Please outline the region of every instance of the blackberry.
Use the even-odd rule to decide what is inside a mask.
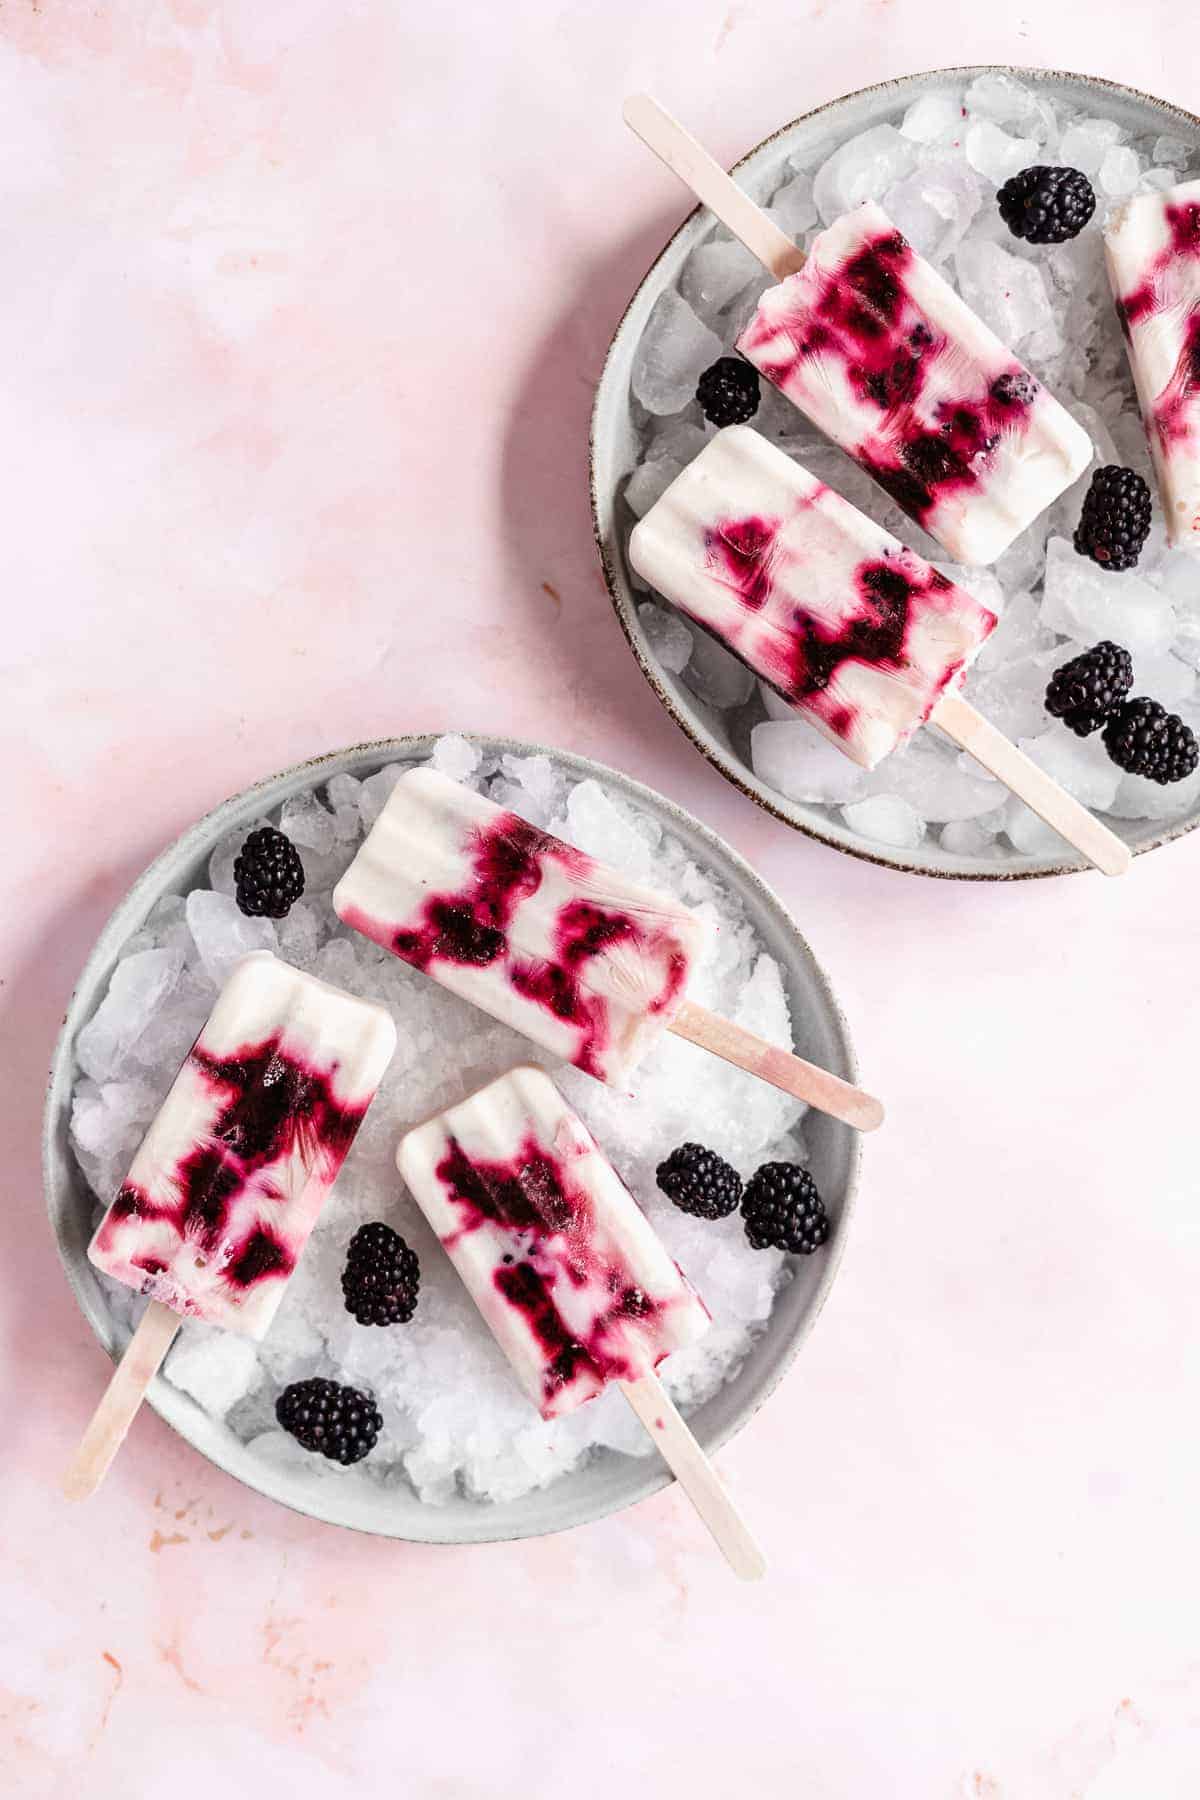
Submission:
[[[1022,369],[1006,371],[996,378],[991,387],[991,396],[996,403],[1005,407],[1029,405],[1036,396],[1040,385],[1034,376]]]
[[[1096,206],[1095,192],[1086,175],[1074,168],[1036,165],[1018,172],[1002,185],[997,196],[1001,216],[1012,234],[1033,244],[1058,244],[1076,237],[1092,217]]]
[[[656,1176],[659,1187],[679,1209],[695,1217],[712,1220],[726,1217],[736,1211],[742,1196],[742,1179],[729,1164],[714,1152],[694,1142],[688,1142],[677,1148],[658,1167]]]
[[[1110,758],[1128,773],[1142,776],[1162,785],[1173,784],[1192,774],[1200,763],[1200,747],[1192,730],[1176,715],[1168,712],[1160,703],[1145,697],[1136,697],[1122,704],[1109,718],[1104,728],[1104,744]]]
[[[263,827],[249,834],[234,864],[237,906],[247,916],[285,917],[294,903],[304,893],[305,877],[299,853],[287,837],[273,827]]]
[[[413,1317],[417,1306],[420,1278],[418,1258],[402,1237],[386,1223],[374,1221],[360,1226],[351,1238],[341,1279],[345,1308],[360,1324],[383,1326],[406,1323]]]
[[[1045,694],[1046,709],[1053,716],[1059,718],[1076,734],[1083,737],[1095,732],[1127,697],[1133,681],[1132,659],[1128,651],[1108,639],[1067,662],[1054,672]]]
[[[373,1398],[358,1390],[321,1377],[289,1384],[278,1397],[275,1410],[278,1424],[307,1450],[347,1466],[363,1459],[375,1445],[383,1422]]]
[[[1141,475],[1131,469],[1108,465],[1098,470],[1092,479],[1074,536],[1075,549],[1109,571],[1117,572],[1131,568],[1137,563],[1150,529],[1152,505],[1149,487]]]
[[[739,357],[722,357],[702,373],[697,384],[696,397],[707,420],[718,427],[746,423],[757,412],[760,400],[760,381],[758,370]]]
[[[799,1166],[783,1162],[762,1165],[746,1185],[742,1206],[746,1237],[754,1249],[773,1247],[795,1254],[811,1254],[828,1239],[830,1227],[824,1206],[811,1175]]]

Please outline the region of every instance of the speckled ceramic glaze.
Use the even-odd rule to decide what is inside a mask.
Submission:
[[[44,1120],[44,1169],[49,1212],[67,1274],[81,1306],[106,1351],[115,1356],[122,1347],[96,1274],[86,1258],[93,1201],[68,1142],[71,1095],[77,1073],[75,1038],[104,993],[122,947],[162,894],[186,892],[203,878],[211,851],[229,832],[343,771],[362,778],[393,761],[426,757],[434,739],[414,736],[339,751],[273,777],[230,800],[196,824],[150,866],[119,905],[98,940],[76,987],[55,1053]],[[504,1504],[484,1505],[464,1500],[428,1507],[405,1485],[376,1490],[338,1481],[327,1475],[269,1469],[187,1396],[156,1378],[148,1401],[197,1451],[250,1487],[314,1518],[387,1536],[438,1543],[470,1543],[539,1535],[574,1526],[638,1501],[668,1483],[669,1475],[658,1459],[605,1454],[541,1492]],[[679,839],[737,895],[763,944],[781,965],[801,1054],[853,1081],[856,1069],[846,1027],[825,976],[780,901],[719,838],[653,791],[583,757],[546,750],[575,779],[593,775],[643,808]],[[761,1405],[795,1354],[828,1293],[842,1253],[858,1171],[859,1147],[853,1130],[814,1112],[805,1125],[814,1173],[834,1221],[830,1242],[821,1256],[797,1260],[796,1277],[780,1291],[766,1331],[735,1378],[692,1416],[695,1433],[711,1451],[728,1439]],[[544,748],[508,740],[475,738],[484,754],[531,754]]]
[[[737,787],[779,818],[832,847],[905,872],[956,878],[999,880],[1070,873],[1090,866],[1064,844],[1062,856],[1027,855],[1011,849],[995,860],[952,855],[934,842],[901,852],[867,839],[818,807],[790,801],[760,780],[749,762],[749,732],[731,736],[727,722],[701,708],[685,684],[656,662],[639,619],[625,552],[632,517],[618,494],[636,459],[636,435],[630,409],[630,380],[635,353],[651,310],[661,293],[675,285],[688,255],[711,227],[711,214],[698,208],[668,243],[632,298],[612,341],[597,392],[592,420],[591,477],[594,527],[609,591],[619,619],[646,677],[671,715],[708,759]],[[1200,144],[1200,119],[1167,103],[1102,79],[1052,71],[981,66],[925,72],[858,91],[829,103],[772,134],[736,165],[737,181],[756,199],[762,198],[772,172],[785,157],[815,168],[843,141],[881,122],[896,121],[919,94],[952,81],[964,85],[979,74],[1006,72],[1060,100],[1068,100],[1114,120],[1135,135],[1154,130]],[[1171,840],[1200,823],[1200,805],[1173,822],[1107,820],[1137,854]]]

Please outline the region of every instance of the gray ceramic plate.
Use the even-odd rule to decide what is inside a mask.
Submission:
[[[121,949],[162,894],[186,892],[204,878],[210,851],[229,832],[343,770],[363,778],[392,761],[427,757],[434,738],[412,735],[337,752],[272,777],[228,802],[203,819],[152,864],[121,902],[96,943],[73,996],[54,1057],[44,1124],[44,1164],[49,1213],[69,1280],[84,1312],[110,1356],[121,1346],[100,1284],[86,1257],[93,1201],[68,1144],[70,1101],[76,1076],[75,1037],[100,1002]],[[668,1473],[656,1459],[604,1454],[545,1490],[508,1504],[484,1505],[464,1500],[438,1507],[424,1505],[405,1485],[378,1489],[351,1485],[321,1475],[270,1470],[190,1399],[160,1379],[150,1388],[149,1404],[201,1454],[251,1487],[311,1517],[384,1535],[424,1542],[471,1543],[540,1535],[584,1523],[640,1500],[668,1483]],[[648,811],[737,893],[759,937],[782,968],[801,1053],[852,1081],[856,1072],[846,1026],[824,974],[780,901],[718,837],[655,792],[581,756],[548,751],[558,764],[580,779],[592,774]],[[816,1177],[834,1225],[827,1249],[814,1259],[797,1259],[796,1278],[780,1291],[766,1331],[735,1378],[691,1417],[696,1434],[711,1451],[722,1444],[750,1418],[778,1382],[822,1306],[842,1255],[859,1165],[858,1135],[829,1118],[814,1113],[806,1130]],[[542,748],[510,740],[475,738],[486,754],[530,754]]]
[[[748,736],[735,743],[724,722],[700,709],[689,689],[656,661],[638,617],[625,552],[631,517],[618,492],[636,460],[636,436],[630,408],[630,381],[635,352],[654,303],[664,290],[674,285],[689,254],[712,226],[711,214],[698,208],[668,243],[631,300],[611,344],[597,392],[592,419],[591,476],[594,528],[613,605],[645,676],[677,723],[724,776],[775,816],[831,846],[900,870],[938,876],[995,880],[1069,873],[1088,866],[1075,854],[1032,856],[1011,850],[1000,860],[955,857],[935,844],[898,852],[865,838],[819,808],[788,800],[757,778],[748,758]],[[816,168],[843,140],[884,121],[895,122],[923,91],[950,83],[965,85],[979,74],[1001,72],[996,66],[974,66],[906,76],[834,100],[777,131],[735,165],[738,182],[757,200],[769,189],[770,177],[784,158]],[[1200,146],[1200,119],[1167,103],[1102,79],[1051,71],[1011,68],[1004,70],[1056,99],[1069,100],[1115,120],[1135,135],[1154,130]],[[1192,829],[1200,820],[1199,808],[1165,826],[1161,821],[1107,821],[1138,852],[1154,848]]]

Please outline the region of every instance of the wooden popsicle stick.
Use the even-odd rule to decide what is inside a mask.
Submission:
[[[657,1375],[652,1372],[635,1381],[620,1382],[625,1397],[656,1445],[735,1574],[742,1580],[758,1580],[766,1572],[765,1558],[738,1512],[718,1472],[667,1395]]]
[[[930,720],[1002,782],[1065,839],[1108,876],[1123,875],[1131,866],[1132,854],[1128,846],[982,716],[958,693],[946,694],[933,711]]]
[[[778,280],[796,272],[805,262],[804,252],[756,205],[685,128],[648,94],[637,94],[625,100],[622,116],[629,127]]]
[[[690,1002],[685,1002],[670,1027],[672,1032],[864,1133],[876,1129],[883,1121],[885,1111],[878,1100],[827,1071],[769,1043],[749,1031]]]
[[[147,1307],[87,1429],[61,1486],[65,1497],[74,1501],[87,1498],[98,1489],[140,1406],[146,1391],[180,1326],[180,1315],[154,1300]]]

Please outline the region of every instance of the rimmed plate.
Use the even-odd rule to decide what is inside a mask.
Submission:
[[[1062,853],[1031,855],[1010,849],[996,859],[955,855],[928,841],[914,850],[897,850],[865,837],[818,807],[788,800],[761,780],[750,764],[747,744],[735,743],[723,719],[704,710],[684,682],[658,664],[636,610],[639,597],[631,580],[625,551],[632,518],[619,492],[637,457],[637,442],[630,401],[632,365],[650,312],[660,295],[676,284],[686,259],[711,228],[711,214],[698,207],[672,237],[635,292],[614,334],[599,383],[592,416],[590,454],[593,524],[606,582],[617,616],[646,679],[681,729],[728,780],[776,817],[829,846],[899,871],[958,879],[1007,880],[1072,873],[1089,866],[1064,845]],[[963,86],[983,74],[1008,74],[1058,100],[1080,105],[1115,121],[1134,136],[1157,131],[1200,147],[1200,119],[1166,102],[1101,78],[1044,70],[984,65],[928,71],[879,84],[831,101],[774,132],[736,164],[737,181],[755,198],[762,198],[783,161],[815,168],[844,140],[879,123],[895,122],[920,94],[950,85]],[[1200,823],[1200,804],[1171,822],[1106,820],[1138,854],[1174,840]]]
[[[226,835],[301,792],[321,787],[341,771],[363,778],[390,763],[429,756],[433,736],[406,736],[334,752],[271,777],[233,798],[199,821],[145,871],[116,909],[97,941],[75,989],[55,1052],[44,1119],[43,1150],[48,1210],[68,1278],[85,1315],[110,1356],[123,1347],[100,1283],[85,1256],[94,1202],[68,1143],[71,1097],[78,1071],[75,1044],[79,1030],[95,1011],[124,945],[163,894],[183,893],[204,880],[210,852]],[[186,1395],[159,1378],[150,1389],[148,1403],[201,1454],[246,1485],[310,1517],[386,1536],[432,1543],[476,1543],[541,1535],[581,1524],[637,1502],[667,1484],[669,1474],[657,1460],[603,1453],[546,1489],[509,1503],[483,1504],[463,1499],[441,1506],[424,1505],[408,1487],[352,1485],[318,1472],[270,1468]],[[652,815],[737,895],[761,941],[780,965],[802,1054],[853,1081],[856,1071],[846,1025],[825,975],[783,905],[744,861],[707,828],[654,791],[584,757],[507,739],[473,737],[485,755],[545,753],[576,779],[593,776]],[[833,1119],[813,1113],[804,1127],[815,1177],[829,1209],[833,1231],[822,1255],[798,1260],[794,1278],[778,1292],[767,1328],[734,1378],[692,1416],[693,1430],[713,1450],[738,1431],[763,1403],[800,1347],[832,1285],[845,1242],[859,1168],[858,1135]]]

